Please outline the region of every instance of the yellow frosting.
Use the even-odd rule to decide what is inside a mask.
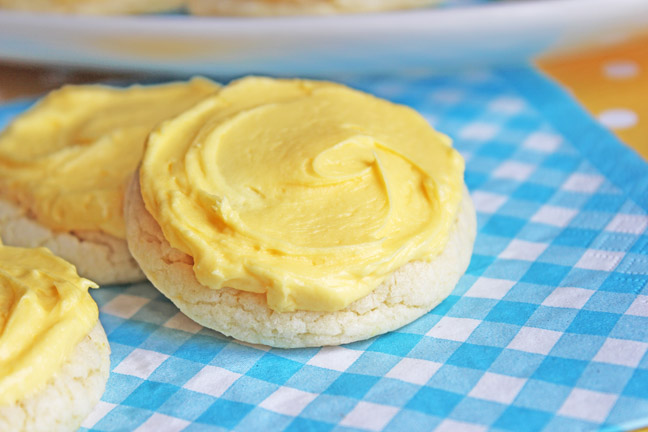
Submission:
[[[94,283],[77,275],[74,266],[55,256],[45,248],[29,249],[0,246],[0,405],[11,405],[40,390],[61,367],[75,347],[90,331],[96,324],[98,317],[97,305],[88,293],[88,287],[98,287]]]
[[[268,306],[277,311],[307,310],[337,311],[376,288],[386,276],[411,260],[429,260],[443,250],[461,201],[464,163],[445,135],[435,132],[416,111],[337,84],[313,81],[248,78],[230,84],[212,97],[155,130],[149,138],[140,173],[141,190],[147,208],[160,225],[170,244],[193,257],[195,278],[208,288],[228,287],[266,294]]]
[[[124,89],[97,85],[67,86],[52,92],[31,109],[16,119],[0,137],[0,194],[24,207],[41,223],[50,228],[63,231],[84,230],[99,230],[120,238],[125,238],[125,223],[123,217],[123,197],[127,183],[140,160],[147,134],[160,122],[181,113],[220,88],[214,83],[205,79],[195,79],[187,83],[176,83],[154,86],[134,86]]]

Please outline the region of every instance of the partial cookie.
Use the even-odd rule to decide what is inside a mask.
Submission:
[[[469,195],[464,188],[461,207],[444,251],[436,258],[429,262],[418,261],[409,263],[396,271],[367,296],[356,301],[343,310],[332,312],[315,312],[311,311],[275,312],[267,306],[265,295],[225,288],[214,290],[201,285],[194,276],[192,258],[184,253],[171,247],[161,231],[159,225],[147,211],[142,200],[138,179],[135,175],[126,198],[127,236],[130,250],[151,282],[187,315],[200,324],[243,341],[287,348],[344,344],[378,335],[398,328],[416,319],[431,310],[449,295],[469,264],[476,231],[475,212]]]
[[[75,431],[96,405],[104,391],[110,368],[110,348],[103,327],[98,323],[91,331],[76,347],[59,372],[37,393],[14,405],[0,405],[0,430],[20,432],[58,432]]]
[[[185,0],[0,0],[0,9],[9,9],[34,12],[45,12],[106,15],[127,14],[151,13],[168,11],[182,8],[186,2]]]
[[[8,245],[27,247],[46,246],[75,265],[81,274],[102,284],[124,283],[142,280],[144,276],[128,252],[123,216],[123,195],[130,177],[140,161],[147,135],[157,124],[182,112],[218,90],[218,85],[206,79],[197,78],[190,81],[151,86],[134,86],[123,88],[95,85],[66,86],[50,93],[28,110],[16,117],[0,135],[0,233]]]
[[[436,4],[440,0],[188,0],[188,6],[191,13],[201,15],[248,16],[295,15],[314,15],[349,13],[370,12],[415,8]]]
[[[75,431],[98,401],[104,390],[109,372],[109,346],[103,329],[98,320],[98,308],[87,289],[98,287],[95,283],[79,276],[74,266],[44,248],[21,248],[5,246],[0,243],[0,431]]]

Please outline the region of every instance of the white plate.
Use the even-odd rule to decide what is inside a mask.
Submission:
[[[442,9],[427,9],[388,13],[319,17],[243,18],[194,17],[183,15],[165,15],[130,17],[107,17],[44,15],[0,11],[0,58],[16,61],[190,74],[233,75],[252,73],[319,75],[334,72],[377,72],[424,68],[445,68],[459,65],[523,61],[545,52],[609,43],[648,29],[648,0],[524,0]]]

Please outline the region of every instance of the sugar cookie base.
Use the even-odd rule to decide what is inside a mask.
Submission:
[[[215,0],[188,0],[188,6],[191,13],[198,15],[252,16],[286,15],[327,14],[362,12],[373,12],[421,7],[438,3],[439,0]]]
[[[183,7],[186,1],[184,0],[0,0],[0,8],[37,12],[71,13],[101,15],[126,14],[149,13],[167,11]]]
[[[5,245],[23,247],[36,247],[43,246],[49,249],[56,255],[75,265],[79,274],[101,285],[133,282],[140,281],[145,278],[137,263],[130,254],[125,240],[97,231],[57,232],[44,226],[28,216],[25,211],[12,203],[0,199],[0,238]]]
[[[299,347],[337,345],[365,339],[396,329],[413,321],[432,309],[448,296],[469,264],[476,231],[475,211],[468,193],[464,192],[461,208],[445,249],[438,257],[430,262],[417,261],[409,263],[396,271],[371,293],[338,312],[314,312],[310,311],[276,312],[267,307],[265,295],[240,291],[228,288],[213,290],[200,284],[194,276],[191,257],[174,248],[166,241],[158,224],[145,208],[136,175],[126,194],[125,213],[129,248],[150,281],[184,313],[200,324],[242,341],[278,347]]]
[[[0,430],[16,432],[60,432],[77,430],[82,422],[96,405],[104,391],[110,369],[110,348],[103,327],[98,323],[87,336],[78,344],[68,360],[63,365],[62,369],[37,393],[13,405],[0,405]]]

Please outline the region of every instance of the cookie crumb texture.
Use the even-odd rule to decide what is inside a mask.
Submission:
[[[26,212],[17,206],[5,200],[0,200],[0,237],[6,245],[22,247],[46,247],[55,254],[75,265],[79,274],[102,285],[142,281],[145,277],[137,263],[130,254],[125,240],[97,231],[56,232],[44,226],[28,216]]]
[[[192,258],[180,251],[171,247],[164,237],[158,224],[145,208],[139,188],[139,181],[131,181],[126,201],[127,238],[131,252],[153,285],[178,306],[182,312],[200,324],[242,341],[286,348],[333,345],[339,345],[369,338],[396,329],[413,321],[429,311],[448,296],[469,264],[476,231],[475,212],[468,192],[464,189],[461,207],[445,249],[437,258],[430,262],[417,261],[406,264],[391,275],[369,295],[336,312],[315,312],[311,311],[275,312],[267,306],[264,294],[251,293],[227,288],[212,290],[198,283],[194,275]]]
[[[84,339],[78,344],[70,357],[64,364],[62,368],[48,383],[44,389],[17,404],[9,406],[0,406],[0,431],[25,432],[54,432],[75,431],[95,406],[103,393],[108,378],[110,366],[110,349],[103,327],[98,323]]]

